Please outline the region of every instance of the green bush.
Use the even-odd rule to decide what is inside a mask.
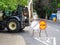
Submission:
[[[21,5],[27,5],[27,1],[29,0],[0,0],[0,10],[5,10],[6,8],[10,10],[11,11],[16,10],[18,4]]]
[[[60,3],[58,3],[58,8],[60,8]]]

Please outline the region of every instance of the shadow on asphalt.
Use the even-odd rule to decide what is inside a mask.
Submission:
[[[25,33],[27,31],[21,30],[17,32],[13,32],[5,31],[0,31],[0,33]]]

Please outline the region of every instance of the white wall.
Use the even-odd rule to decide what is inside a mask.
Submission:
[[[60,11],[57,11],[57,20],[60,20]]]

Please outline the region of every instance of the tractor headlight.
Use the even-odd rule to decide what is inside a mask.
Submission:
[[[27,19],[26,15],[25,18],[26,19]]]

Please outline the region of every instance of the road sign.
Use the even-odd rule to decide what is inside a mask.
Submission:
[[[55,18],[54,16],[53,21],[56,22],[56,17]]]
[[[47,25],[45,20],[41,20],[39,23],[39,26],[40,30],[45,30]]]

